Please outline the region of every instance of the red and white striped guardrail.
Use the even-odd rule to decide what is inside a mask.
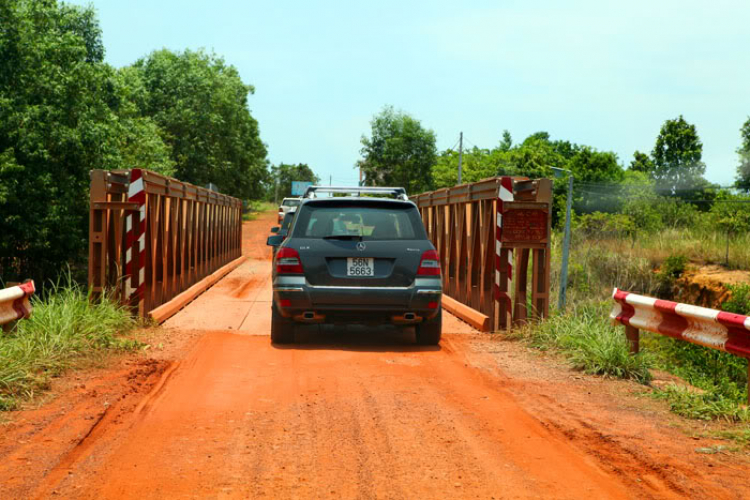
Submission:
[[[146,227],[145,194],[142,171],[141,169],[132,169],[130,175],[130,182],[128,190],[128,201],[139,205],[137,214],[130,213],[126,218],[125,271],[126,281],[125,286],[127,299],[138,301],[142,300],[145,280],[145,233]],[[136,242],[138,257],[136,264],[133,258],[135,253]],[[133,223],[137,220],[137,224]]]
[[[503,202],[514,202],[513,185],[512,177],[502,177],[500,181],[500,185],[498,189],[497,206],[496,235],[496,251],[495,294],[497,301],[506,302],[509,309],[512,307],[510,296],[513,260],[513,254],[512,249],[508,249],[508,259],[505,263],[501,261],[502,239],[502,220]],[[507,282],[506,292],[501,291],[501,273],[505,266],[507,270]]]
[[[30,281],[20,285],[7,288],[0,290],[0,326],[23,318],[27,318],[31,315],[32,307],[29,300],[35,291],[34,281]]]
[[[615,288],[613,294],[615,305],[609,317],[615,322],[626,326],[632,352],[638,352],[638,342],[639,330],[649,331],[703,346],[727,352],[741,357],[750,358],[750,319],[746,316],[634,294]]]

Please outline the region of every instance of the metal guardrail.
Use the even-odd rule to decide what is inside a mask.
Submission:
[[[30,298],[35,292],[35,286],[33,280],[25,283],[0,290],[0,325],[7,325],[18,320],[30,317],[32,311],[32,307],[30,303]]]
[[[496,177],[473,183],[447,188],[410,197],[418,207],[429,236],[439,253],[443,272],[444,290],[448,296],[488,317],[491,330],[508,329],[511,325],[525,322],[528,316],[542,318],[548,315],[549,301],[551,181],[545,179],[535,180],[519,177]],[[528,266],[531,254],[533,258],[531,286],[532,307],[527,311]]]
[[[231,261],[241,256],[242,206],[241,200],[145,170],[135,169],[127,171],[92,170],[91,175],[89,248],[89,285],[94,298],[108,291],[113,294],[122,302],[131,305],[143,317]]]
[[[710,348],[726,352],[750,360],[750,318],[746,316],[692,305],[657,299],[620,290],[615,288],[613,292],[614,307],[610,314],[611,320],[616,324],[624,325],[631,353],[636,354],[640,351],[640,329]],[[750,382],[750,362],[748,372]],[[748,395],[750,403],[750,389]]]

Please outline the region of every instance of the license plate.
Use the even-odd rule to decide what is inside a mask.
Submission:
[[[374,276],[374,258],[347,258],[347,276]]]

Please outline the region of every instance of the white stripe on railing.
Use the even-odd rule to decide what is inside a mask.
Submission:
[[[27,318],[31,315],[32,309],[29,299],[35,291],[34,281],[30,281],[20,285],[7,288],[0,290],[0,326],[23,318]]]

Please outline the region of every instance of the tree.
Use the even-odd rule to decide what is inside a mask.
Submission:
[[[124,163],[127,157],[140,158],[162,148],[148,123],[140,122],[137,115],[117,114],[129,106],[127,96],[119,84],[115,70],[104,63],[100,29],[93,10],[58,3],[54,0],[6,0],[0,4],[0,235],[0,274],[4,280],[34,279],[42,286],[64,269],[66,263],[76,264],[84,260],[87,238],[89,170],[104,168],[130,168]],[[128,153],[123,153],[123,134],[126,129],[132,132]]]
[[[671,194],[676,194],[681,191],[690,192],[700,190],[706,165],[702,162],[702,145],[695,126],[688,123],[681,114],[677,119],[666,121],[662,127],[653,150],[652,155],[654,165],[653,176],[657,183],[657,187]]]
[[[404,187],[411,195],[430,190],[433,186],[431,170],[436,161],[436,136],[432,130],[423,128],[420,121],[405,113],[387,106],[371,120],[371,137],[362,136],[361,141],[362,147],[360,151],[363,157],[357,164],[365,174],[366,185],[392,185]]]
[[[292,196],[292,181],[312,182],[314,184],[320,184],[320,179],[307,164],[286,164],[282,163],[271,168],[271,176],[274,182],[269,188],[269,194],[271,199],[275,198],[277,194],[279,199]]]
[[[740,163],[737,169],[737,176],[736,187],[745,191],[750,192],[750,119],[749,117],[740,129],[741,137],[741,145],[737,152],[738,152],[740,159]]]
[[[146,90],[142,97],[142,113],[153,120],[163,132],[164,139],[171,148],[177,178],[200,186],[214,182],[222,193],[245,198],[259,198],[263,192],[263,185],[268,176],[266,149],[260,138],[258,124],[248,109],[248,94],[254,93],[254,88],[243,83],[236,68],[226,64],[222,58],[199,51],[186,50],[178,54],[165,49],[153,53],[133,65]]]
[[[629,170],[633,172],[640,172],[648,174],[652,174],[654,170],[654,164],[650,157],[646,154],[639,151],[635,151],[633,160],[632,160],[630,165]]]
[[[512,148],[513,144],[512,137],[510,133],[507,129],[503,131],[502,139],[498,148],[502,151],[508,151]]]
[[[104,50],[98,21],[93,9],[67,5],[53,0],[5,0],[0,3],[0,235],[0,279],[5,280],[35,279],[41,287],[70,265],[76,278],[81,278],[87,243],[89,171],[95,169],[126,169],[140,167],[170,175],[186,165],[198,163],[187,152],[180,129],[163,127],[184,119],[186,126],[205,128],[187,138],[200,142],[196,149],[209,152],[198,166],[216,176],[229,193],[261,192],[266,169],[265,148],[257,135],[257,124],[246,109],[248,88],[241,84],[236,71],[207,56],[184,57],[196,64],[179,67],[165,63],[157,68],[177,82],[206,82],[212,88],[157,85],[161,80],[142,66],[116,70],[103,62]],[[174,75],[178,70],[186,73],[183,78]],[[199,122],[194,116],[212,118]]]

